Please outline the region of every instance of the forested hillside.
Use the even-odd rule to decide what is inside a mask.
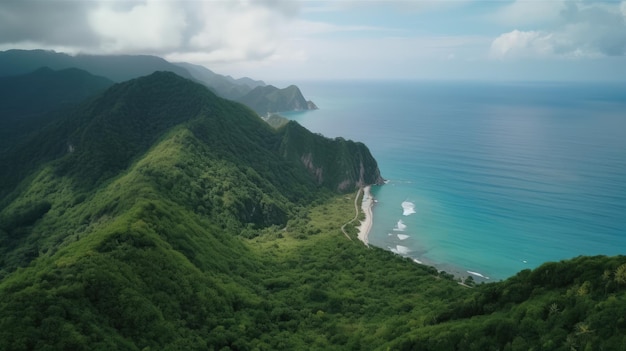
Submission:
[[[47,67],[41,67],[35,71],[25,74],[0,77],[0,150],[3,150],[15,144],[21,142],[31,133],[52,120],[58,115],[60,110],[77,104],[89,97],[100,93],[113,84],[113,82],[103,77],[95,76],[85,71],[73,68],[55,71]]]
[[[8,50],[0,52],[0,78],[27,74],[45,67],[55,70],[79,69],[116,82],[120,82],[148,75],[156,71],[167,71],[203,84],[220,97],[241,102],[263,116],[270,112],[310,109],[316,109],[315,103],[305,101],[298,87],[292,85],[284,89],[279,89],[272,86],[265,86],[264,82],[255,80],[245,77],[237,79],[215,73],[205,67],[188,63],[171,63],[160,57],[148,55],[71,55],[52,51],[38,50]],[[49,99],[55,96],[54,91],[50,90]],[[37,103],[30,106],[38,106],[41,104]],[[36,90],[36,85],[32,86]]]
[[[452,276],[377,248],[367,248],[356,239],[356,223],[347,225],[348,236],[339,229],[354,217],[358,187],[382,182],[378,166],[364,144],[341,139],[325,139],[292,122],[272,127],[243,105],[217,97],[205,87],[169,72],[159,72],[115,85],[56,118],[17,147],[0,153],[4,167],[0,191],[0,350],[533,350],[624,350],[626,341],[626,257],[581,257],[524,271],[506,281],[475,286],[461,286]]]

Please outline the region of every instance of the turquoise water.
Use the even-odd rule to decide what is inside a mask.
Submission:
[[[383,176],[389,183],[372,189],[377,201],[374,208],[374,224],[369,236],[370,243],[449,271],[480,274],[493,280],[504,279],[523,269],[536,267],[544,262],[596,254],[626,254],[626,84],[523,83],[359,82],[299,82],[302,92],[319,106],[321,110],[283,114],[311,130],[329,137],[343,137],[364,142],[378,161]]]

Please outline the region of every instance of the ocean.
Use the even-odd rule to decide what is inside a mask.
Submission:
[[[607,255],[626,254],[626,83],[522,83],[370,81],[297,82],[305,96],[315,102],[321,110],[283,113],[312,131],[330,137],[342,137],[365,143],[377,160],[387,184],[371,188],[376,202],[373,209],[373,226],[369,236],[369,243],[456,274],[472,275],[480,280],[502,280],[526,268],[534,268],[545,262],[571,258],[581,255]]]

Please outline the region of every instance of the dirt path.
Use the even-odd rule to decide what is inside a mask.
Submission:
[[[349,221],[344,224],[341,228],[341,230],[346,237],[350,240],[352,241],[352,239],[348,234],[345,229],[345,227],[353,222],[358,219],[359,213],[358,199],[361,194],[363,190],[363,188],[359,188],[359,189],[356,195],[354,203],[355,209],[355,217]]]

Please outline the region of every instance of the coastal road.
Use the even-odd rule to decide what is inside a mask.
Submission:
[[[343,233],[348,239],[352,241],[352,239],[345,230],[345,227],[353,222],[358,219],[359,213],[358,203],[358,199],[361,194],[363,190],[363,188],[359,188],[359,189],[355,197],[354,205],[355,207],[355,217],[346,223],[341,227],[341,229]]]

